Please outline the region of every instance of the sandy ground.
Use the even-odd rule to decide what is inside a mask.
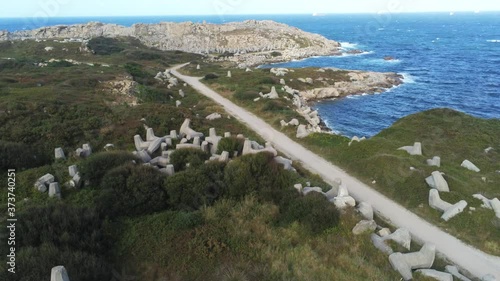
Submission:
[[[419,242],[429,242],[435,244],[437,251],[462,269],[479,278],[487,274],[491,274],[500,280],[500,258],[489,255],[471,246],[466,244],[416,215],[397,203],[386,197],[329,162],[305,148],[285,135],[273,128],[268,124],[253,114],[241,108],[223,97],[200,82],[200,78],[181,75],[177,70],[184,65],[173,68],[172,73],[201,93],[223,106],[228,113],[236,118],[263,137],[266,141],[271,142],[275,148],[295,161],[299,161],[306,168],[312,172],[321,176],[325,182],[332,184],[336,178],[340,178],[347,186],[351,195],[359,202],[364,201],[372,205],[377,214],[388,220],[391,224],[408,229],[412,235],[412,238]]]

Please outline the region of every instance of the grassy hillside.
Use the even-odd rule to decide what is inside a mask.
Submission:
[[[500,154],[500,120],[484,120],[448,109],[435,109],[403,118],[390,127],[369,140],[348,146],[349,140],[341,136],[326,134],[313,134],[306,138],[297,141],[323,157],[338,165],[389,197],[394,199],[412,211],[461,239],[491,254],[500,255],[500,223],[493,212],[479,207],[483,203],[471,197],[478,192],[489,198],[500,197]],[[281,127],[280,120],[299,119],[302,124],[307,123],[294,109],[290,101],[285,99],[253,101],[260,91],[268,93],[273,85],[281,95],[279,79],[267,69],[259,69],[249,72],[231,69],[228,65],[202,65],[200,71],[191,65],[184,69],[184,73],[202,77],[210,73],[216,73],[219,78],[204,80],[206,84],[223,94],[237,104],[257,114],[275,127],[295,139],[296,128],[292,126]],[[443,172],[452,192],[442,195],[442,199],[453,203],[464,200],[477,210],[469,212],[468,208],[464,213],[446,223],[440,219],[441,214],[427,206],[429,189],[424,179],[436,170]],[[396,150],[400,147],[410,145],[417,141],[422,143],[424,156],[410,156],[406,152]],[[286,80],[317,75],[316,69],[304,68],[286,75]],[[481,173],[474,173],[459,166],[467,158],[481,169]],[[426,160],[439,155],[442,160],[441,168],[426,166]],[[233,72],[232,78],[225,77],[228,68]],[[488,153],[483,152],[489,147],[494,149]]]
[[[13,168],[17,169],[16,202],[18,224],[17,257],[18,275],[6,275],[5,263],[0,264],[1,280],[33,280],[48,279],[52,266],[65,265],[72,281],[93,280],[231,280],[399,280],[398,274],[391,269],[387,258],[372,246],[367,236],[352,237],[351,229],[360,218],[352,209],[341,214],[321,196],[302,197],[292,188],[293,184],[310,182],[316,186],[327,187],[318,177],[305,172],[298,165],[299,174],[285,171],[266,154],[239,158],[226,165],[221,163],[204,163],[208,155],[188,151],[178,152],[172,158],[178,168],[176,175],[167,178],[153,169],[132,162],[133,136],[137,134],[145,135],[144,123],[153,128],[158,136],[168,134],[169,130],[178,129],[185,118],[192,118],[192,127],[205,133],[214,126],[219,134],[226,131],[261,140],[233,118],[228,119],[220,107],[181,84],[170,89],[152,77],[168,66],[190,60],[197,60],[200,56],[176,52],[162,52],[142,46],[134,40],[125,39],[99,39],[90,43],[93,52],[80,51],[80,43],[37,42],[5,42],[0,47],[0,155],[2,171]],[[77,164],[88,185],[81,189],[62,188],[62,200],[49,199],[46,193],[40,193],[33,188],[33,183],[43,174],[52,173],[61,184],[69,180],[67,166]],[[84,143],[90,143],[94,154],[86,159],[77,158],[73,151]],[[54,147],[63,147],[68,160],[54,161]],[[136,82],[129,93],[111,83]],[[205,116],[215,112],[223,114],[224,118],[213,121],[206,120]],[[114,151],[105,153],[103,146],[109,142],[115,145]],[[0,191],[2,207],[6,208],[6,189]],[[67,61],[49,62],[52,58],[62,60],[71,59],[82,63],[76,65]],[[181,89],[187,94],[183,100],[177,92]],[[6,173],[1,173],[0,182],[6,182]],[[1,253],[6,252],[6,243],[1,243]],[[176,107],[175,100],[181,100],[183,105]],[[436,268],[441,269],[443,264],[437,263]]]

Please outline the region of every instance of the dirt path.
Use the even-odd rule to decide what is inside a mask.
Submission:
[[[277,130],[253,114],[241,108],[200,82],[199,78],[181,75],[177,70],[185,65],[181,65],[172,69],[172,73],[202,94],[208,97],[223,106],[227,112],[256,132],[267,141],[272,143],[274,147],[295,161],[301,162],[303,166],[312,172],[321,176],[327,183],[332,184],[336,178],[341,178],[342,182],[346,184],[350,193],[358,202],[363,201],[370,203],[378,214],[387,219],[395,226],[407,228],[412,233],[412,238],[419,242],[430,242],[435,244],[437,251],[445,256],[451,261],[460,267],[468,271],[473,275],[480,278],[487,274],[491,274],[500,280],[500,258],[489,255],[464,243],[421,218],[406,209],[345,172],[343,170],[310,151]]]

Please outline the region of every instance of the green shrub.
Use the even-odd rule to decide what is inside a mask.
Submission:
[[[173,152],[170,156],[170,161],[174,166],[175,171],[180,171],[185,169],[187,164],[189,163],[191,167],[195,168],[201,166],[204,162],[210,158],[209,154],[198,149],[178,149]]]
[[[263,112],[264,111],[268,112],[281,111],[288,109],[280,103],[276,101],[268,101],[264,104],[263,108]]]
[[[117,39],[104,37],[97,37],[90,40],[87,45],[96,55],[110,55],[116,53],[118,53],[124,50],[124,48],[120,46],[120,42]]]
[[[84,281],[107,280],[111,280],[111,276],[112,270],[109,264],[104,257],[90,253],[76,250],[70,250],[63,248],[59,248],[49,243],[50,244],[44,244],[39,247],[22,247],[17,254],[17,262],[16,275],[3,270],[0,274],[0,280],[8,280],[33,281],[46,280],[50,279],[51,268],[58,265],[63,265],[68,272],[69,277],[71,281]]]
[[[136,94],[137,99],[138,98],[143,102],[161,103],[165,103],[169,101],[170,100],[169,95],[158,90],[153,88],[141,85],[140,85]]]
[[[225,163],[209,163],[197,169],[191,169],[178,173],[173,176],[167,178],[165,181],[164,187],[168,195],[168,200],[170,207],[179,210],[196,210],[203,206],[210,206],[220,197],[225,193],[224,172]]]
[[[213,73],[208,73],[210,74],[205,75],[204,80],[211,80],[219,78],[219,76],[218,75]]]
[[[47,152],[38,147],[21,143],[10,142],[2,141],[0,139],[0,169],[3,170],[11,169],[22,170],[42,166],[50,163],[52,159]]]
[[[275,51],[274,51],[269,54],[273,57],[283,56],[282,55],[282,53]]]
[[[262,84],[277,84],[275,79],[271,77],[265,77],[263,78],[257,83]]]
[[[101,187],[105,189],[105,193],[100,202],[99,206],[105,209],[108,205],[109,213],[113,216],[129,215],[133,216],[148,214],[166,209],[167,198],[163,189],[164,175],[155,169],[151,167],[141,165],[137,166],[131,164],[127,164],[113,169],[107,173],[102,180]]]
[[[325,196],[316,192],[312,192],[305,196],[299,196],[293,199],[285,206],[280,209],[280,214],[279,219],[280,223],[288,224],[296,221],[307,226],[313,233],[320,233],[327,229],[337,226],[340,219],[340,215],[334,204],[331,204],[325,197]]]
[[[65,60],[61,60],[59,61],[55,61],[48,64],[48,67],[73,67],[74,65],[74,64]]]
[[[279,204],[283,198],[283,192],[291,188],[298,176],[294,173],[284,170],[282,166],[273,161],[274,156],[268,153],[259,153],[252,155],[247,155],[239,158],[233,161],[226,167],[224,179],[228,189],[228,195],[233,198],[242,199],[246,194],[254,193],[261,199]]]
[[[233,136],[229,138],[223,138],[219,143],[217,151],[217,154],[221,154],[224,150],[225,151],[229,152],[231,156],[235,150],[236,151],[237,151],[239,156],[242,153],[244,145],[244,139],[239,139]]]
[[[101,214],[97,212],[95,208],[77,207],[58,202],[45,205],[28,206],[26,209],[18,212],[17,232],[21,234],[17,237],[16,246],[21,247],[38,247],[46,243],[52,244],[58,248],[79,251],[83,251],[96,254],[102,254],[108,251],[110,243],[108,232],[108,225]]]
[[[110,170],[114,168],[133,161],[137,160],[135,156],[128,152],[112,151],[114,152],[109,152],[97,153],[92,155],[88,158],[83,161],[79,164],[79,170],[82,176],[82,180],[88,180],[92,186],[99,186],[104,175]]]
[[[163,59],[163,56],[155,52],[151,51],[146,51],[139,50],[135,51],[127,52],[126,57],[132,60],[143,60],[150,61]]]
[[[242,100],[254,100],[254,99],[259,97],[258,93],[256,93],[253,91],[238,91],[233,95],[235,99]]]

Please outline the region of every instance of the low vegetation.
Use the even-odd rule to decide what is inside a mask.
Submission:
[[[386,256],[376,250],[366,235],[352,236],[351,229],[360,219],[352,208],[340,214],[324,197],[313,194],[303,197],[292,188],[293,184],[310,182],[314,185],[325,187],[319,178],[296,166],[298,173],[285,171],[265,153],[237,158],[228,164],[211,162],[205,163],[208,155],[187,150],[176,151],[171,157],[178,173],[167,178],[154,169],[140,165],[129,151],[134,150],[133,139],[134,134],[145,135],[144,123],[153,128],[158,135],[167,135],[170,129],[178,129],[185,118],[191,118],[193,128],[206,133],[213,126],[220,132],[241,133],[257,141],[262,141],[233,118],[223,118],[209,122],[204,117],[214,112],[224,113],[221,108],[182,85],[170,89],[152,78],[167,65],[198,60],[200,56],[176,52],[162,52],[143,46],[128,37],[111,40],[98,39],[90,45],[94,53],[82,52],[80,43],[34,42],[1,43],[0,56],[11,60],[0,59],[0,155],[2,170],[16,168],[16,204],[18,220],[17,261],[19,274],[7,276],[6,263],[0,263],[0,279],[29,281],[47,279],[53,266],[65,265],[72,281],[109,280],[302,280],[396,280],[400,277],[391,268]],[[62,200],[52,199],[34,189],[33,184],[42,175],[51,172],[62,185],[69,180],[67,167],[73,163],[79,167],[85,186],[79,190],[62,186]],[[129,75],[153,98],[140,97],[138,106],[116,102],[120,94],[108,90],[102,85]],[[76,60],[83,63],[68,67],[57,65],[50,67],[34,66],[51,58]],[[243,143],[235,137],[221,141],[221,149],[241,152]],[[86,159],[77,158],[73,151],[84,143],[90,143],[94,154]],[[68,160],[53,161],[54,147],[63,147]],[[279,103],[268,106],[294,116],[294,111]],[[185,92],[181,107],[175,107],[179,88]],[[7,196],[2,188],[0,201],[5,208]],[[103,146],[109,143],[114,144],[113,151],[105,152]],[[7,243],[0,243],[1,253],[6,252]],[[45,52],[46,45],[54,45],[54,51]],[[345,140],[339,138],[336,144],[345,145]],[[0,181],[6,183],[3,172]],[[5,227],[0,236],[5,237]]]

